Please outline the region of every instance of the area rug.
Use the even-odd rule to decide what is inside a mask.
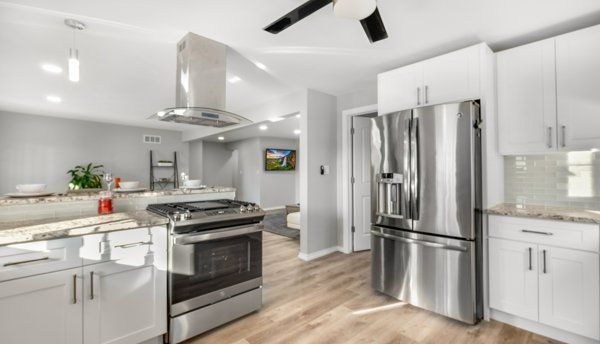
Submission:
[[[298,240],[300,235],[299,230],[287,227],[286,214],[284,209],[268,211],[267,212],[263,222],[265,231],[290,238]]]

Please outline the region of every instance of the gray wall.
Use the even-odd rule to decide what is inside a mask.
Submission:
[[[259,139],[259,147],[260,161],[262,166],[261,175],[261,205],[266,208],[278,207],[290,204],[298,203],[299,173],[300,165],[298,147],[298,140],[263,137]],[[268,148],[275,148],[296,150],[297,164],[295,171],[264,171],[265,150]]]
[[[203,183],[209,186],[234,186],[234,178],[238,163],[237,162],[237,155],[223,143],[209,142],[203,142],[203,149],[202,157],[203,165],[202,167]]]
[[[308,208],[301,204],[302,208],[301,217],[305,217],[302,224],[306,223],[306,240],[301,240],[301,252],[309,254],[338,246],[337,230],[337,134],[336,97],[312,90],[307,90],[307,104],[305,116],[301,121],[304,141],[301,145],[306,151],[302,156],[302,162],[305,166],[302,171],[306,171],[306,176],[301,178],[306,185],[306,194],[301,199],[307,203]],[[330,175],[320,175],[320,165],[330,165]]]
[[[67,189],[69,178],[66,172],[76,165],[92,162],[105,165],[105,170],[124,180],[136,180],[141,182],[144,187],[149,185],[149,150],[155,151],[155,158],[172,160],[173,152],[178,151],[179,172],[188,172],[188,144],[181,141],[181,132],[142,128],[93,122],[14,113],[0,112],[0,194],[15,191],[14,185],[24,183],[47,183],[49,191],[62,192]],[[161,135],[162,144],[143,144],[143,134]]]
[[[232,150],[236,150],[238,155],[237,160],[237,168],[235,172],[234,182],[237,190],[236,197],[237,199],[261,204],[261,193],[260,189],[261,181],[261,173],[263,168],[259,153],[259,138],[249,139],[228,143],[227,147]]]
[[[189,142],[189,179],[198,179],[203,180],[203,140],[198,140]]]
[[[594,210],[600,210],[600,152],[574,152],[543,155],[521,156],[508,156],[504,158],[505,194],[505,201],[511,203],[520,202],[527,204],[562,206]]]

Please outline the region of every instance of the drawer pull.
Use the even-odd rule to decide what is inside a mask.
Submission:
[[[522,229],[521,231],[524,233],[537,234],[549,236],[551,236],[555,233],[549,232],[536,231],[532,230]]]
[[[50,257],[46,256],[46,257],[39,258],[21,261],[14,262],[10,262],[3,264],[3,267],[13,266],[23,264],[42,261],[49,260],[50,260]]]
[[[529,258],[529,269],[530,271],[533,270],[532,265],[532,248],[530,247],[528,248]]]
[[[117,245],[113,246],[116,248],[122,248],[124,249],[129,248],[146,245],[152,245],[153,243],[152,241],[148,241],[146,242],[140,242],[132,243]]]

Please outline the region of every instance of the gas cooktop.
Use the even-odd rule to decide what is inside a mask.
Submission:
[[[234,224],[254,223],[259,222],[263,219],[265,214],[263,210],[255,203],[231,200],[211,200],[209,201],[181,202],[173,203],[153,204],[147,205],[147,210],[170,219],[175,232],[180,233],[190,231],[196,231],[223,227]],[[185,226],[194,228],[188,228],[184,229]]]

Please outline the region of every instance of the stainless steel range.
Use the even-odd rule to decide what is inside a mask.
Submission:
[[[168,266],[169,332],[169,343],[178,343],[232,320],[259,309],[262,304],[262,223],[265,213],[258,205],[246,202],[227,200],[208,201],[160,204],[148,205],[147,210],[169,218],[169,262]]]

